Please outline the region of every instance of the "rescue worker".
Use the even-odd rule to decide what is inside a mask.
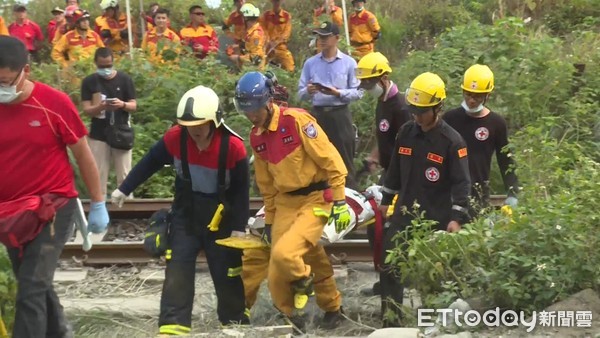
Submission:
[[[182,29],[181,28],[180,35],[183,40],[183,44],[190,47],[198,58],[203,59],[210,53],[217,53],[219,49],[219,41],[216,33],[212,26],[208,25],[205,21],[205,14],[203,11],[201,6],[195,5],[189,8],[190,24]]]
[[[375,111],[375,122],[378,158],[377,162],[382,168],[381,178],[378,184],[382,185],[383,178],[389,166],[394,148],[396,135],[402,126],[412,119],[407,109],[404,94],[399,91],[397,85],[389,78],[392,70],[386,57],[379,52],[371,52],[360,59],[357,65],[356,74],[357,79],[361,81],[360,87],[377,100]],[[376,270],[380,263],[382,235],[384,229],[376,229],[374,224],[367,226],[367,231],[369,242],[374,253],[374,259]],[[379,282],[376,282],[371,290],[360,290],[364,295],[380,294]]]
[[[356,79],[355,70],[357,65],[355,60],[338,49],[338,45],[340,32],[338,26],[330,22],[324,22],[319,29],[312,31],[318,38],[318,43],[322,48],[322,52],[308,59],[304,64],[298,87],[298,97],[303,100],[309,100],[312,104],[312,114],[323,129],[342,157],[348,172],[346,179],[346,185],[353,190],[359,190],[355,177],[354,158],[356,144],[352,116],[348,106],[353,101],[360,99],[363,94],[363,90],[358,88],[361,83]]]
[[[5,36],[9,35],[9,32],[4,19],[1,15],[0,18],[0,36]]]
[[[51,13],[54,17],[48,24],[46,29],[48,42],[52,44],[57,31],[61,30],[65,25],[66,27],[65,11],[58,7],[52,9]]]
[[[155,26],[147,32],[142,41],[141,48],[147,52],[149,61],[156,63],[162,63],[174,60],[180,51],[180,37],[174,32],[167,27],[169,11],[163,8],[159,8],[154,15]]]
[[[127,15],[119,10],[118,0],[101,0],[100,7],[104,12],[103,16],[96,20],[98,34],[102,37],[104,44],[114,52],[116,58],[121,55],[127,52],[128,48],[128,34]],[[136,35],[135,28],[132,19],[132,36],[135,39]],[[137,45],[136,44],[134,39],[133,45]]]
[[[286,71],[293,72],[295,67],[293,56],[289,50],[287,44],[291,35],[292,25],[292,18],[290,13],[281,8],[281,2],[284,0],[271,0],[272,5],[272,9],[264,12],[259,21],[267,37],[268,43],[266,49],[267,60],[270,62],[280,66]]]
[[[87,131],[76,108],[68,95],[40,82],[31,80],[28,52],[24,43],[14,37],[0,35],[0,117],[2,124],[0,135],[0,158],[3,164],[0,168],[1,185],[0,194],[0,207],[3,222],[0,239],[6,248],[18,286],[17,290],[12,337],[18,338],[51,337],[73,337],[73,333],[66,319],[58,297],[53,287],[54,272],[66,241],[72,236],[77,212],[77,193],[73,167],[69,160],[69,149],[78,168],[91,200],[88,216],[88,229],[95,233],[101,233],[106,230],[109,220],[94,159],[85,138]],[[12,216],[13,226],[5,224]],[[13,240],[6,239],[13,235]]]
[[[353,0],[352,2],[355,12],[349,17],[349,27],[350,41],[353,48],[352,56],[358,59],[375,50],[374,46],[376,40],[380,38],[381,34],[381,28],[375,15],[363,7],[367,0]]]
[[[55,45],[62,37],[65,34],[69,31],[75,29],[75,23],[73,20],[73,15],[75,11],[80,8],[76,5],[66,6],[64,15],[65,19],[65,25],[64,25],[55,31],[55,34],[52,40],[52,45]]]
[[[249,167],[243,140],[225,125],[218,96],[213,90],[203,86],[198,86],[186,92],[181,99],[177,108],[177,120],[179,125],[169,129],[131,171],[124,182],[112,194],[112,202],[121,206],[129,194],[165,165],[174,163],[177,174],[175,182],[175,198],[172,206],[165,278],[161,299],[159,325],[161,334],[174,335],[190,334],[195,282],[196,259],[200,250],[204,249],[217,296],[217,312],[219,321],[224,325],[237,324],[249,324],[249,319],[245,312],[244,291],[241,276],[241,251],[217,245],[215,240],[232,236],[244,236],[249,214]],[[220,210],[219,203],[226,205],[225,214],[216,229],[206,227]],[[224,180],[222,190],[219,183],[219,162],[225,165]],[[221,149],[226,150],[226,157],[220,162]],[[227,139],[229,144],[222,148],[221,141]],[[187,166],[182,161],[182,156],[187,157]]]
[[[335,0],[325,0],[323,5],[313,10],[313,26],[318,27],[322,21],[330,21],[334,23],[339,27],[343,27],[344,23],[343,18],[343,12],[341,8],[335,5]],[[321,19],[321,15],[327,15],[328,17]]]
[[[418,213],[424,212],[424,218],[438,222],[433,230],[459,231],[462,225],[469,221],[468,209],[469,205],[470,180],[466,145],[459,134],[439,117],[446,95],[444,81],[437,75],[427,71],[414,79],[405,93],[409,111],[415,120],[404,124],[398,133],[390,164],[384,179],[380,211],[385,214],[395,194],[399,194],[394,205],[394,212],[388,221],[389,225],[384,231],[382,262],[385,262],[389,250],[396,248],[397,244],[393,238],[412,224],[415,203],[419,204]],[[401,307],[404,287],[398,272],[391,265],[382,265],[380,272],[381,294],[381,313],[383,317],[383,327],[401,327],[402,316]],[[385,314],[394,313],[393,318]]]
[[[309,296],[316,292],[318,305],[326,311],[321,325],[328,328],[336,327],[341,321],[341,297],[333,276],[333,269],[322,246],[318,243],[329,218],[315,215],[314,207],[330,214],[329,220],[334,221],[339,233],[350,224],[350,212],[345,201],[344,177],[347,173],[341,158],[313,117],[303,110],[296,108],[281,108],[272,102],[272,83],[260,72],[249,72],[240,78],[236,86],[234,101],[236,108],[252,122],[253,126],[250,136],[250,144],[253,150],[256,181],[265,203],[265,227],[271,229],[271,257],[268,270],[268,284],[274,305],[299,331],[303,331],[305,326],[303,311]]]
[[[246,29],[245,37],[242,44],[239,47],[240,54],[233,54],[228,57],[240,70],[244,64],[252,64],[256,66],[260,69],[264,69],[266,61],[265,50],[266,36],[259,22],[260,13],[259,9],[250,3],[247,3],[242,6],[241,11],[244,18]]]
[[[235,44],[241,44],[244,40],[245,36],[246,28],[244,21],[244,17],[241,11],[241,9],[245,2],[244,0],[233,0],[235,8],[230,14],[224,21],[222,26],[222,30],[229,36],[233,38]],[[233,27],[233,33],[229,30],[232,25]]]
[[[86,10],[78,9],[68,19],[74,23],[75,29],[69,31],[63,35],[60,39],[53,47],[51,54],[52,59],[59,63],[64,67],[66,67],[74,62],[92,57],[97,49],[104,46],[101,37],[90,29],[89,14]]]
[[[462,85],[463,93],[463,99],[461,106],[445,113],[442,118],[453,128],[460,133],[467,145],[469,153],[469,167],[472,185],[471,193],[482,209],[490,206],[490,189],[489,185],[492,155],[495,151],[498,164],[508,196],[504,203],[514,208],[517,203],[516,194],[518,190],[518,180],[512,168],[515,164],[509,153],[502,151],[508,144],[508,130],[506,120],[500,115],[492,111],[485,106],[494,87],[494,74],[488,66],[477,64],[472,66],[465,72]]]

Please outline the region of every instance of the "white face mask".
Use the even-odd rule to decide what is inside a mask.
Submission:
[[[22,91],[17,92],[17,86],[21,79],[22,74],[22,70],[18,78],[15,82],[15,84],[9,87],[0,87],[0,104],[6,104],[11,102],[17,99],[18,97],[22,92]]]
[[[371,88],[366,90],[366,92],[376,98],[379,98],[384,93],[384,89],[379,82],[376,85]]]
[[[469,106],[465,103],[467,102],[463,100],[461,104],[461,105],[466,112],[466,113],[470,114],[475,115],[479,114],[484,108],[484,106],[482,102],[480,105],[475,108],[469,108]]]

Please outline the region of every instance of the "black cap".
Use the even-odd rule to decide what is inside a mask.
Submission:
[[[313,34],[317,34],[322,36],[333,35],[338,35],[340,34],[339,27],[335,24],[331,22],[323,22],[319,27],[318,29],[313,30]]]
[[[20,4],[15,4],[13,7],[13,12],[22,12],[26,11],[26,7],[24,5]]]

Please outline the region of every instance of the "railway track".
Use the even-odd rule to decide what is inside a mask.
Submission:
[[[143,241],[104,241],[105,234],[93,235],[93,248],[88,252],[83,252],[81,245],[81,237],[76,237],[74,241],[67,242],[61,256],[62,260],[75,260],[87,265],[145,264],[158,261],[147,254],[143,248]],[[369,262],[373,259],[366,235],[365,229],[359,229],[346,236],[345,240],[330,245],[325,248],[331,259],[340,263],[349,262]],[[113,219],[147,219],[156,211],[162,208],[169,208],[173,199],[133,199],[126,202],[121,209],[108,204],[109,213]],[[262,198],[250,198],[250,205],[251,215],[255,214],[262,206]],[[506,197],[502,195],[492,195],[492,204],[497,207],[501,205]],[[89,209],[89,201],[83,200],[83,205],[86,213]],[[205,256],[202,252],[198,257],[198,262],[206,262]]]

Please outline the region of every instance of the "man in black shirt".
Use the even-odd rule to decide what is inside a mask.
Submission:
[[[110,161],[114,163],[117,182],[117,186],[121,184],[131,169],[133,137],[130,121],[130,113],[136,111],[137,106],[135,88],[130,76],[120,71],[113,69],[113,54],[109,48],[100,48],[95,51],[94,61],[97,68],[96,73],[89,75],[82,81],[81,90],[81,96],[84,112],[92,117],[89,138],[89,145],[94,155],[99,171],[103,193],[106,197],[107,182],[110,169]]]
[[[405,97],[398,89],[397,85],[390,80],[389,75],[392,71],[387,58],[381,52],[372,52],[361,58],[357,64],[356,77],[361,81],[360,87],[378,100],[375,111],[375,120],[378,160],[383,170],[379,184],[381,184],[389,165],[394,148],[396,135],[402,126],[411,119],[405,103]],[[380,262],[380,253],[383,229],[381,225],[373,224],[366,227],[370,245],[374,253],[374,261],[377,269]],[[375,282],[372,289],[360,290],[363,295],[380,294],[379,282]]]
[[[503,117],[484,106],[494,88],[494,76],[490,68],[484,65],[474,65],[465,72],[462,86],[464,99],[460,107],[449,111],[443,115],[443,119],[453,128],[460,133],[467,145],[469,153],[469,169],[473,186],[471,192],[481,208],[489,206],[490,191],[489,182],[492,155],[495,152],[508,197],[504,203],[514,208],[517,203],[516,194],[518,190],[518,180],[513,170],[514,162],[508,153],[502,150],[508,144],[507,129],[507,123]]]
[[[427,72],[414,79],[405,94],[409,109],[415,120],[402,125],[396,139],[394,151],[384,181],[380,211],[385,214],[395,194],[399,194],[388,226],[384,229],[382,259],[383,263],[389,251],[397,246],[393,239],[397,233],[404,231],[410,225],[414,217],[412,213],[414,203],[418,203],[419,213],[425,212],[424,217],[437,222],[437,229],[452,232],[459,231],[462,225],[469,221],[468,211],[470,184],[466,144],[458,133],[442,120],[439,116],[446,95],[444,81],[435,74]],[[403,293],[403,284],[394,266],[382,265],[380,274],[383,326],[388,327],[401,326]]]

